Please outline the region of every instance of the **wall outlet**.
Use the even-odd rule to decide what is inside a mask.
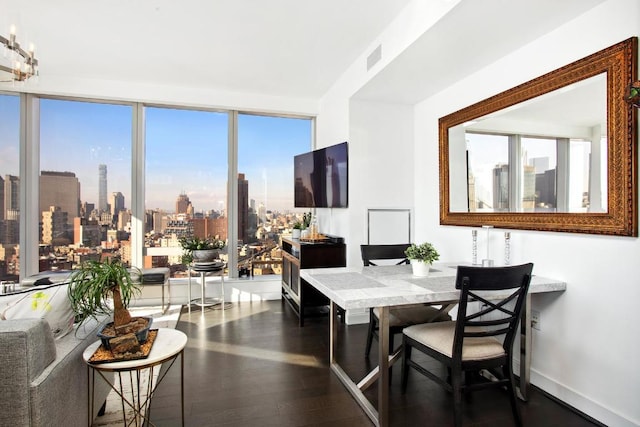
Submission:
[[[540,312],[536,310],[532,310],[531,313],[531,327],[539,331],[541,330],[540,323]]]

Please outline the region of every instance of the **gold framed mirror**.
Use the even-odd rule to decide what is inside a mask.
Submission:
[[[629,86],[637,77],[637,38],[633,37],[582,59],[441,118],[439,124],[440,204],[440,224],[477,227],[487,225],[502,228],[633,236],[637,236],[637,110],[624,99]]]

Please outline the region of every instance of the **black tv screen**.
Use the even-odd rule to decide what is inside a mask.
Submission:
[[[294,156],[294,206],[303,208],[320,207],[333,207],[344,208],[348,207],[348,145],[346,141],[342,143]]]

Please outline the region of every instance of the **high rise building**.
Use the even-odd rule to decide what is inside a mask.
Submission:
[[[98,209],[100,213],[107,211],[108,207],[107,206],[108,201],[107,198],[107,164],[99,164],[99,186],[98,205]]]
[[[54,243],[54,240],[59,239],[68,239],[67,232],[67,219],[68,217],[67,212],[61,210],[60,206],[50,206],[48,210],[42,212],[42,243],[49,245]]]
[[[49,211],[51,206],[59,206],[62,212],[66,212],[70,220],[78,216],[80,211],[80,183],[74,172],[41,171],[40,178],[40,193],[39,198],[40,212]],[[69,226],[73,225],[69,222]]]
[[[89,220],[85,218],[77,217],[73,219],[74,229],[74,244],[86,247],[94,247],[99,246],[101,242],[102,231],[97,219]]]
[[[178,197],[176,201],[176,208],[175,212],[178,216],[178,214],[193,214],[193,207],[188,197],[185,193],[181,193]]]
[[[81,209],[80,216],[87,219],[91,218],[93,212],[94,212],[95,208],[95,204],[93,203],[83,202],[81,206]]]
[[[493,212],[508,211],[509,209],[509,164],[497,164],[493,170]]]
[[[6,212],[10,210],[19,210],[19,187],[20,181],[18,176],[10,175],[5,175],[4,183],[3,212],[4,218],[6,218]]]
[[[125,200],[124,195],[120,192],[112,192],[110,199],[110,207],[112,216],[117,216],[119,212],[125,209]]]
[[[248,180],[245,179],[245,173],[239,173],[238,176],[238,241],[244,242],[248,242],[249,216]]]

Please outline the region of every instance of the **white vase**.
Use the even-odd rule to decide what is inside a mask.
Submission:
[[[410,262],[412,266],[413,274],[414,276],[423,277],[428,277],[431,264],[432,263],[427,263],[423,261],[412,259]]]
[[[301,236],[301,230],[299,229],[293,229],[292,232],[292,238],[295,239],[299,239]]]

